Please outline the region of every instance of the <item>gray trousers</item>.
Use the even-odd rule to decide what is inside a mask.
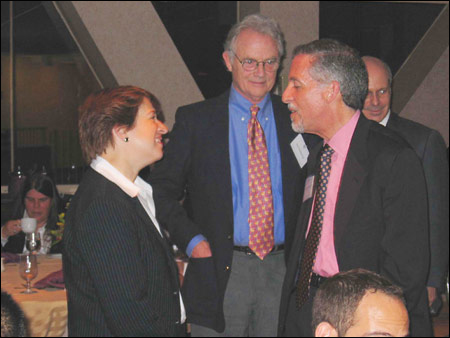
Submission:
[[[277,327],[282,285],[286,270],[284,258],[284,250],[268,254],[262,262],[256,255],[248,255],[242,252],[234,251],[230,278],[228,282],[224,300],[225,331],[220,334],[211,329],[191,324],[191,337],[273,337],[277,335]]]

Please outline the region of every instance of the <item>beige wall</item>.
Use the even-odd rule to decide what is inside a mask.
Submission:
[[[260,1],[261,14],[274,18],[280,25],[285,36],[286,44],[286,57],[283,64],[283,68],[281,74],[281,84],[282,88],[286,88],[289,69],[293,50],[297,45],[311,41],[319,38],[319,1]],[[281,95],[281,88],[279,92]]]
[[[166,123],[171,130],[174,120],[174,114],[177,107],[204,99],[202,95],[164,26],[150,2],[132,1],[73,1],[72,3],[82,21],[117,81],[121,85],[135,85],[148,90],[157,96],[162,104],[166,119]]]
[[[440,132],[446,142],[447,146],[449,145],[449,47],[445,51],[408,102],[402,111],[401,116],[423,124]]]

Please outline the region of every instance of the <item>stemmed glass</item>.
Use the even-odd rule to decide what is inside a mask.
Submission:
[[[39,251],[41,247],[41,243],[40,234],[39,232],[32,232],[30,233],[26,233],[26,246],[27,250],[31,253],[35,253]]]
[[[32,294],[37,292],[33,291],[30,284],[32,279],[36,277],[38,273],[37,260],[37,256],[34,254],[24,254],[20,256],[19,271],[20,275],[27,283],[27,289],[20,293],[27,294]]]

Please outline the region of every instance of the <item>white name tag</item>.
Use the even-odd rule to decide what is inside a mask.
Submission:
[[[307,147],[301,134],[299,134],[291,143],[291,147],[299,164],[302,169],[307,162],[307,160],[309,155],[309,151]]]
[[[313,174],[306,179],[304,192],[303,201],[303,202],[313,197],[313,193],[315,177]]]

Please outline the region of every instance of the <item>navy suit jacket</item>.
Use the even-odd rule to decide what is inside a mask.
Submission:
[[[201,234],[207,238],[212,250],[212,258],[198,259],[191,259],[187,269],[182,290],[189,322],[212,328],[220,332],[224,330],[223,298],[230,274],[233,252],[233,210],[229,145],[229,114],[228,109],[229,91],[218,97],[179,108],[176,114],[176,121],[165,151],[164,159],[156,164],[150,175],[150,182],[153,188],[158,220],[169,232],[172,240],[184,252],[188,244],[196,235]],[[289,252],[299,210],[301,205],[306,171],[301,169],[290,147],[290,143],[297,135],[291,128],[290,113],[279,97],[272,94],[271,98],[274,112],[281,158],[284,209],[285,215],[285,252]],[[306,135],[305,140],[308,144],[311,139],[317,140],[316,136]],[[179,204],[184,197],[184,207]]]
[[[388,129],[368,120],[361,114],[352,139],[343,172],[336,207],[334,222],[335,251],[340,271],[362,268],[382,274],[404,290],[411,324],[411,332],[413,336],[428,336],[432,333],[428,312],[426,281],[429,265],[429,252],[426,190],[422,167],[415,153],[397,134]],[[299,217],[293,245],[289,259],[282,294],[279,319],[279,335],[283,335],[285,327],[290,296],[296,286],[296,277],[305,243],[305,238],[312,206],[313,197],[303,203]],[[308,175],[315,175],[321,143],[312,150],[308,162]]]
[[[430,240],[430,271],[427,285],[441,289],[444,285],[447,277],[449,257],[449,185],[449,170],[446,146],[442,137],[437,131],[415,122],[401,117],[392,112],[386,127],[399,133],[409,144],[420,158],[424,171],[427,189],[429,212]]]

